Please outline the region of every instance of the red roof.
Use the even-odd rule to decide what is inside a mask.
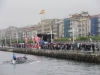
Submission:
[[[94,17],[98,17],[100,15],[91,15],[90,18]]]

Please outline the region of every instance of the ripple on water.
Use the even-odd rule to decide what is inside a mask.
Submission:
[[[77,61],[62,60],[53,58],[49,58],[41,56],[28,55],[31,60],[32,58],[32,60],[26,63],[20,64],[14,64],[16,65],[10,64],[2,64],[2,62],[4,62],[6,60],[10,60],[12,56],[13,53],[11,52],[2,52],[1,50],[0,55],[2,57],[6,57],[4,58],[0,58],[0,75],[100,75],[100,65],[92,64],[88,63],[76,62]],[[20,54],[16,53],[16,55],[20,56],[20,55],[22,56],[23,54]]]

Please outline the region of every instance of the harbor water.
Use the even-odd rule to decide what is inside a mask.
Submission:
[[[18,64],[14,64],[10,63],[12,59],[13,52],[6,52],[0,51],[0,75],[100,75],[100,66],[99,64],[89,63],[79,62],[68,60],[64,60],[47,57],[41,56],[30,55],[27,55],[30,61],[24,63]],[[25,54],[15,53],[17,57],[18,56],[22,56]]]

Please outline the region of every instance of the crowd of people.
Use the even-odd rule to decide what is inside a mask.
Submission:
[[[73,43],[69,42],[65,43],[53,43],[43,44],[39,45],[41,46],[41,49],[45,49],[56,50],[71,50],[84,51],[90,51],[91,50],[96,51],[94,50],[99,51],[100,47],[100,41],[96,41],[94,42],[77,42]]]
[[[64,42],[49,43],[46,42],[45,44],[45,42],[41,43],[38,45],[37,43],[33,44],[34,43],[28,44],[24,44],[26,43],[20,44],[13,44],[12,47],[21,48],[29,48],[40,49],[44,49],[57,50],[71,50],[75,51],[73,50],[82,51],[91,51],[92,49],[93,53],[95,51],[99,51],[100,49],[100,41],[96,41],[92,42],[88,41],[89,42],[85,41],[87,42],[73,42],[75,43],[71,42],[67,42],[63,43]]]

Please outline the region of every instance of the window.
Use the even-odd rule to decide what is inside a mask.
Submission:
[[[57,29],[53,29],[53,31],[57,31]]]
[[[47,30],[50,30],[50,28],[47,28]]]
[[[57,27],[57,25],[53,25],[53,28]]]
[[[78,35],[81,36],[81,34]]]

